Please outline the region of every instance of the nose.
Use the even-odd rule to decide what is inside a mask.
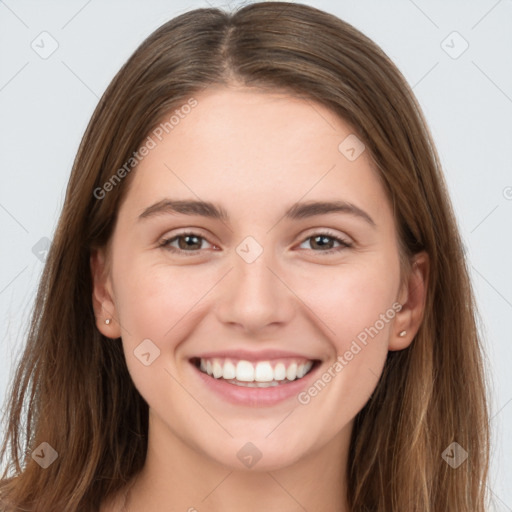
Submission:
[[[270,250],[265,250],[256,260],[248,263],[234,251],[232,262],[232,269],[226,277],[220,284],[215,302],[218,318],[222,323],[235,326],[241,331],[254,334],[274,329],[290,322],[296,311],[294,304],[296,299],[290,286],[273,258]]]

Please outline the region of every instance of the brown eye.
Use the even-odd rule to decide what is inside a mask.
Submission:
[[[201,252],[203,242],[207,242],[205,238],[193,232],[189,232],[185,233],[181,233],[170,238],[165,239],[160,243],[160,247],[178,253],[182,252],[183,253],[187,252],[191,254]]]
[[[352,247],[352,244],[338,237],[328,233],[320,233],[307,237],[301,245],[309,241],[310,248],[316,252],[333,253],[348,247]]]

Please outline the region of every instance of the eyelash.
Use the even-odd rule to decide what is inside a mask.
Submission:
[[[201,250],[191,250],[189,251],[175,248],[168,245],[172,242],[182,237],[190,236],[198,238],[198,239],[207,241],[205,237],[193,232],[183,232],[173,236],[173,237],[164,239],[160,242],[159,247],[177,254],[182,254],[186,256],[195,256]],[[315,233],[305,238],[301,243],[301,244],[316,237],[322,237],[329,238],[340,244],[340,246],[336,248],[332,248],[324,251],[313,251],[325,254],[334,254],[344,249],[352,247],[353,244],[341,238],[326,230],[321,232]]]

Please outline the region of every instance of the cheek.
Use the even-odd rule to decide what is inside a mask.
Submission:
[[[315,279],[309,294],[310,301],[308,304],[318,317],[322,319],[332,332],[327,334],[335,353],[316,382],[302,397],[302,403],[315,402],[320,409],[341,411],[337,423],[332,425],[333,433],[340,424],[354,416],[365,404],[376,386],[387,356],[389,335],[396,313],[392,306],[395,302],[399,276],[399,266],[398,257],[391,256],[387,258],[382,256],[366,263],[342,266],[322,279]]]
[[[208,273],[191,271],[183,267],[170,268],[163,265],[153,265],[135,264],[118,269],[118,274],[123,277],[116,289],[116,305],[119,316],[123,320],[128,340],[132,337],[146,337],[154,339],[158,343],[174,339],[179,331],[183,320],[191,309],[204,295],[208,289]]]
[[[194,305],[199,302],[208,289],[206,276],[188,271],[184,267],[172,269],[164,265],[151,265],[135,260],[121,262],[115,270],[117,277],[115,293],[117,314],[122,327],[122,341],[128,370],[136,387],[149,405],[158,409],[169,406],[160,402],[163,389],[170,389],[174,381],[172,376],[178,376],[176,368],[176,350],[181,340],[186,337],[186,333],[194,314]]]
[[[360,338],[364,338],[364,333],[376,325],[381,339],[387,336],[394,313],[392,306],[395,302],[399,275],[398,261],[391,258],[386,260],[382,257],[382,262],[371,264],[365,264],[343,265],[336,269],[334,267],[317,275],[315,279],[308,279],[309,283],[302,293],[307,298],[306,303],[323,322],[331,339],[338,350],[346,350],[351,340],[355,339],[361,334]]]

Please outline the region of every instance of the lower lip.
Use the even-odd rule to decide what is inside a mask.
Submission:
[[[254,407],[265,406],[271,406],[278,403],[296,396],[306,387],[318,370],[318,362],[303,378],[290,382],[276,386],[271,386],[264,388],[239,386],[235,384],[231,384],[223,379],[216,379],[202,372],[192,363],[191,364],[194,370],[201,380],[207,387],[227,401],[240,405],[245,405]]]

